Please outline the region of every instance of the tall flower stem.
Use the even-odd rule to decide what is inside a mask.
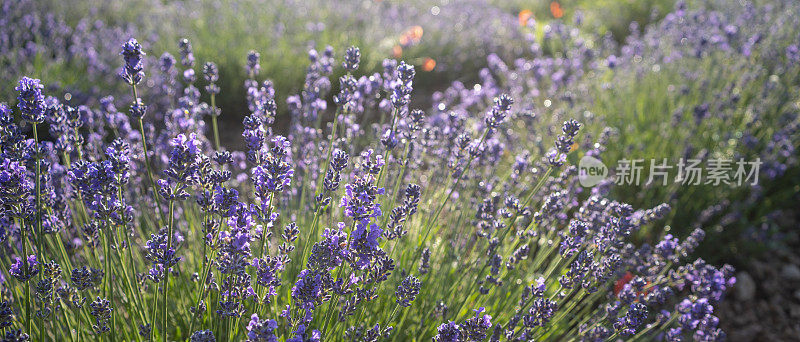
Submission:
[[[215,148],[216,150],[220,150],[220,142],[219,138],[217,118],[218,114],[215,102],[215,94],[212,93],[210,96],[210,99],[212,111],[212,126],[214,138]]]
[[[113,275],[114,277],[114,268],[112,267],[111,250],[111,245],[109,241],[109,236],[111,233],[111,227],[110,220],[106,219],[106,230],[103,232],[106,272],[108,272],[105,278],[105,295],[113,305],[115,305]],[[115,330],[116,314],[112,311],[111,316],[112,314],[111,322],[112,326],[111,337],[112,342],[116,340],[117,331]]]
[[[168,302],[169,294],[168,296],[169,285],[170,265],[172,256],[166,255],[172,248],[174,216],[174,200],[170,198],[168,206],[169,207],[167,247],[164,253],[165,253],[165,259],[168,257],[167,261],[168,265],[165,265],[163,308],[163,341],[168,342],[168,330],[167,326],[168,322]]]
[[[214,259],[216,253],[216,249],[213,249],[209,258],[209,262],[205,262],[205,245],[204,248],[204,265],[203,267],[202,278],[200,278],[200,287],[198,292],[197,297],[195,308],[199,308],[200,301],[206,297],[207,287],[206,287],[208,275],[211,269],[210,261]],[[192,333],[193,331],[194,324],[197,318],[198,314],[193,314],[192,319],[189,326],[189,332]]]
[[[338,294],[334,293],[332,300],[329,300],[327,308],[324,317],[323,336],[326,336],[328,326],[329,322],[333,315],[333,309],[337,304],[339,298]],[[345,263],[343,263],[337,267],[339,267],[336,278],[337,279],[341,278],[345,265]],[[355,229],[357,222],[354,220],[351,226],[350,231],[351,232]],[[349,237],[346,245],[350,244]]]
[[[527,206],[534,196],[544,184],[546,180],[549,176],[553,169],[552,166],[542,177],[528,196],[521,208]],[[512,230],[517,219],[519,215],[519,211],[509,220],[510,224],[508,228],[504,231],[500,238],[500,242],[504,238],[507,233]],[[469,296],[467,294],[461,302],[456,312],[456,315],[459,315]],[[474,286],[479,282],[475,281],[471,281],[467,291],[461,293],[470,294],[474,290]],[[480,277],[489,265],[488,263],[485,263],[481,270],[477,273],[477,277]]]
[[[163,225],[164,220],[161,211],[161,205],[156,185],[154,180],[150,162],[149,157],[147,146],[146,135],[144,129],[143,117],[138,118],[140,132],[145,164],[152,191],[156,202],[156,212],[159,219],[159,225]],[[134,103],[138,103],[138,95],[137,90],[135,85],[132,85],[132,89],[134,98]]]
[[[396,120],[399,110],[396,108],[394,108],[391,120],[390,136],[389,139],[393,135],[396,127]],[[382,178],[385,173],[386,166],[381,168],[376,181],[376,185],[380,185]],[[386,151],[384,151],[383,159],[386,163],[386,161],[391,150],[390,148],[386,148]]]
[[[456,188],[457,188],[460,181],[463,177],[458,177],[451,186],[445,197],[437,208],[432,218],[428,220],[423,229],[425,233],[423,237],[419,242],[413,257],[411,260],[416,260],[419,258],[423,248],[422,247],[426,242],[432,227],[438,219],[441,213],[451,197]],[[483,144],[490,130],[485,130],[476,147],[479,149]],[[471,164],[478,156],[471,156],[464,169],[468,170]],[[449,172],[446,180],[444,184],[449,184],[452,179],[452,172]]]
[[[267,247],[266,242],[266,224],[264,229],[262,228],[261,240],[260,253],[259,259],[263,262],[263,258],[266,247]],[[268,203],[268,207],[267,220],[270,220],[272,215],[273,209],[272,203],[276,193],[270,193],[270,197]],[[261,296],[260,292],[261,292],[260,284],[256,281],[256,290],[259,297],[257,303],[256,308],[256,312],[260,311],[261,305]]]
[[[410,141],[406,141],[404,149],[403,160],[403,164],[401,168],[400,172],[395,182],[395,185],[393,191],[390,196],[391,198],[390,206],[388,208],[389,210],[393,209],[396,202],[398,192],[404,176],[406,168],[408,164],[407,156],[409,152],[410,145]],[[356,322],[361,322],[361,319],[366,310],[366,305],[362,306],[362,307],[356,320]],[[400,237],[395,238],[395,243],[390,252],[389,257],[390,259],[393,258],[395,250],[396,250],[397,242],[400,238]],[[376,293],[380,293],[382,286],[385,282],[379,282],[376,287]],[[380,227],[384,227],[388,224],[389,217],[387,214],[386,217],[383,221]]]
[[[26,321],[26,331],[32,336],[33,334],[31,322],[32,315],[31,304],[30,285],[29,281],[25,281],[25,301],[26,313],[25,317]],[[25,226],[24,219],[19,220],[21,226],[22,238],[21,245],[22,243],[23,254],[21,258],[23,262],[24,269],[28,272],[29,266],[27,258],[28,254],[27,239],[27,231]]]
[[[324,178],[330,168],[330,162],[333,152],[333,146],[334,145],[340,110],[338,107],[333,120],[333,124],[328,143],[328,150],[326,154],[325,165],[325,169],[324,173],[318,175],[316,190],[320,190],[324,186],[323,183]],[[315,206],[314,216],[311,227],[308,231],[304,244],[303,252],[301,255],[300,264],[303,265],[307,253],[311,244],[311,238],[317,234],[317,229],[319,221],[319,217],[320,213],[323,208],[318,207],[315,202]],[[315,201],[316,199],[312,198]]]
[[[402,156],[403,160],[402,159],[403,164],[398,175],[393,188],[393,192],[389,195],[391,198],[390,204],[387,208],[387,210],[392,210],[396,202],[398,193],[405,174],[406,168],[408,164],[407,155],[409,154],[410,140],[405,143],[404,151]],[[388,223],[389,217],[387,214],[382,223],[381,227],[385,227]]]
[[[123,276],[129,292],[129,296],[131,296],[138,314],[143,324],[146,322],[144,306],[142,304],[143,300],[142,300],[140,292],[135,290],[131,278],[135,278],[136,272],[132,251],[132,246],[128,237],[126,225],[123,225],[117,229],[117,235],[113,237],[114,244],[118,246],[115,250],[122,269]],[[124,241],[127,243],[128,257],[133,269],[133,277],[129,275],[129,272],[126,261],[120,250],[119,241]],[[122,188],[118,187],[118,198],[122,199],[123,197]],[[118,237],[121,233],[125,238],[124,240]],[[117,181],[121,183],[121,178]],[[142,339],[139,335],[138,339]]]
[[[149,340],[154,342],[155,338],[155,331],[156,325],[155,321],[157,320],[157,308],[158,290],[158,286],[159,285],[155,284],[153,294],[151,306],[152,308],[152,313],[150,317],[150,333]]]
[[[44,262],[42,255],[43,252],[42,243],[44,236],[42,229],[41,202],[41,160],[37,126],[36,122],[32,124],[33,133],[35,145],[35,197],[36,205],[35,210],[36,230],[34,233],[35,240],[37,245],[37,253],[40,262]]]

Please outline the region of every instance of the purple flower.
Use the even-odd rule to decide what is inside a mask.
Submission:
[[[351,46],[346,49],[344,57],[343,67],[349,72],[355,71],[359,66],[361,55],[359,48],[355,47],[356,46]]]
[[[201,158],[201,143],[194,132],[188,135],[180,134],[170,142],[173,147],[169,156],[168,167],[164,172],[167,178],[158,180],[159,192],[165,199],[186,199],[189,195],[186,189],[197,182],[198,174]]]
[[[189,341],[192,342],[216,342],[216,339],[212,331],[208,330],[198,330],[200,331],[196,331],[190,336]],[[144,337],[149,337],[149,334],[145,334]]]
[[[292,146],[283,136],[276,136],[273,140],[273,146],[268,154],[262,164],[255,167],[252,172],[252,180],[256,191],[256,195],[264,202],[269,198],[269,194],[280,192],[291,185],[291,181],[294,174],[294,170],[287,160],[288,149]]]
[[[14,317],[14,312],[10,305],[9,305],[8,301],[4,300],[0,305],[0,329],[5,329],[13,325]]]
[[[247,57],[246,72],[251,78],[259,74],[260,70],[260,63],[259,65],[260,58],[260,54],[257,52],[252,50],[248,53]]]
[[[26,177],[27,172],[26,167],[19,162],[4,158],[0,166],[0,203],[12,207],[16,206],[23,203],[28,195],[33,189],[33,183]],[[18,211],[16,214],[20,214]]]
[[[142,51],[142,47],[135,38],[131,38],[123,44],[121,54],[125,60],[125,64],[120,74],[120,75],[127,83],[133,86],[138,85],[143,79],[145,75],[143,71],[143,56],[146,54]]]
[[[189,68],[193,68],[195,61],[191,44],[187,38],[183,38],[179,40],[178,46],[181,58],[181,63],[184,67]]]
[[[411,306],[411,302],[415,300],[420,291],[421,285],[420,280],[410,275],[405,277],[397,288],[395,293],[396,299],[397,304],[403,307],[407,307]]]
[[[286,342],[317,342],[321,341],[321,333],[316,329],[309,332],[307,328],[304,324],[299,324],[296,329],[293,333],[294,337],[287,339]]]
[[[485,309],[481,306],[479,309],[475,309],[475,316],[468,319],[462,324],[460,326],[462,332],[468,341],[482,341],[486,339],[488,330],[492,327],[491,316],[487,314],[480,315]]]
[[[228,188],[221,186],[217,186],[214,191],[213,198],[213,205],[216,211],[218,211],[222,217],[228,218],[233,216],[236,214],[239,207],[239,193],[236,189]]]
[[[552,317],[557,309],[557,303],[549,299],[540,297],[533,300],[532,305],[528,311],[523,317],[523,321],[525,326],[530,328],[538,326],[545,326]]]
[[[284,263],[277,258],[267,256],[262,259],[258,258],[254,258],[251,264],[256,271],[256,280],[259,285],[272,289],[281,285],[280,273],[284,267]]]
[[[21,329],[8,329],[3,337],[3,341],[16,342],[25,342],[29,341],[30,337],[27,333],[23,333]]]
[[[175,65],[176,61],[174,57],[170,53],[166,52],[165,51],[159,59],[159,67],[161,71],[162,72],[166,73],[170,72]]]
[[[500,124],[504,121],[509,112],[514,101],[508,94],[502,94],[494,100],[494,104],[495,103],[490,112],[486,117],[484,121],[489,129],[494,129],[498,128]]]
[[[643,324],[648,315],[647,307],[641,303],[632,303],[624,316],[619,318],[614,324],[614,326],[621,335],[628,336],[635,334],[638,327]]]
[[[16,256],[13,261],[9,270],[9,274],[16,278],[19,282],[27,282],[39,273],[38,261],[35,255],[29,255],[25,261],[24,261]]]
[[[29,123],[36,124],[44,122],[46,109],[45,100],[42,90],[44,87],[39,79],[35,79],[24,77],[18,81],[18,85],[15,89],[20,93],[17,98],[19,102],[18,106],[23,120]]]
[[[110,300],[98,298],[90,304],[90,313],[95,319],[95,324],[91,326],[96,334],[101,334],[106,333],[110,331],[110,327],[108,326],[108,322],[114,309],[111,305]]]
[[[715,301],[721,300],[728,287],[733,286],[735,279],[732,275],[734,269],[727,265],[719,269],[705,263],[704,259],[697,259],[693,264],[688,267],[689,271],[686,276],[686,281],[690,284],[692,292],[697,295]]]
[[[317,270],[331,270],[340,265],[348,256],[348,250],[346,244],[347,240],[347,236],[344,232],[344,223],[339,222],[336,229],[326,228],[322,235],[323,240],[314,244],[311,250],[311,254],[308,259],[307,267]]]
[[[358,177],[353,182],[345,185],[345,193],[340,202],[340,207],[343,207],[345,215],[358,221],[369,218],[381,216],[380,204],[375,203],[377,196],[384,194],[384,188],[380,188],[374,185],[376,178],[369,173]],[[383,164],[381,159],[377,159],[377,166],[368,165],[367,168],[370,171],[376,167],[379,169]]]
[[[353,251],[354,257],[358,259],[354,261],[354,265],[358,268],[363,269],[367,267],[375,257],[376,253],[379,249],[379,240],[384,231],[379,228],[377,224],[371,223],[365,219],[364,220],[358,221],[355,228],[351,234],[351,248]]]
[[[80,291],[87,289],[94,288],[100,286],[104,273],[102,269],[87,268],[85,265],[80,268],[76,268],[72,270],[70,278],[73,287]]]
[[[667,259],[671,258],[674,254],[679,245],[679,240],[671,235],[672,234],[668,234],[664,236],[663,240],[659,242],[656,246],[656,250],[658,254]]]
[[[277,321],[270,319],[265,319],[263,320],[259,319],[258,315],[254,313],[251,317],[251,320],[247,326],[247,332],[248,342],[277,342],[278,340],[275,331],[277,328]]]
[[[182,258],[175,255],[177,250],[173,247],[168,249],[168,236],[167,229],[165,228],[156,234],[151,234],[151,238],[146,243],[146,248],[147,252],[145,257],[151,262],[150,279],[155,282],[159,282],[164,271],[170,271],[171,268],[177,265]]]
[[[392,105],[397,111],[409,104],[410,96],[413,89],[412,84],[413,79],[415,76],[415,69],[413,65],[406,64],[405,62],[401,61],[396,70],[397,79],[392,88],[390,97]]]
[[[433,340],[436,342],[461,342],[463,337],[461,330],[459,325],[452,321],[440,325],[437,329],[437,335],[434,336]]]
[[[219,86],[216,85],[216,83],[219,79],[219,71],[215,63],[210,62],[206,62],[203,67],[203,75],[206,82],[208,83],[205,88],[208,93],[214,95],[219,94],[220,90]]]

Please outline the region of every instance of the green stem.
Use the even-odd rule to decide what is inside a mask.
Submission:
[[[212,110],[212,125],[214,138],[215,148],[216,150],[220,150],[220,143],[218,129],[217,116],[217,110],[215,102],[215,94],[211,94],[210,97],[211,106]]]
[[[268,246],[266,244],[267,231],[266,230],[267,225],[264,225],[264,228],[262,228],[261,241],[260,255],[259,259],[263,262],[263,258],[265,250]],[[268,212],[266,216],[268,220],[272,217],[273,208],[272,204],[276,193],[271,193],[268,203]],[[260,285],[257,281],[256,286],[256,292],[259,297],[257,300],[256,311],[259,311],[261,307],[261,292]]]
[[[460,181],[464,177],[458,177],[452,185],[447,193],[446,197],[441,202],[441,203],[436,210],[433,218],[427,221],[424,229],[425,233],[421,241],[419,242],[413,257],[411,260],[416,260],[419,258],[422,251],[422,247],[426,242],[432,227],[438,219],[441,213],[457,187]],[[488,134],[488,128],[481,137],[476,148],[480,148]],[[471,156],[463,170],[468,170],[471,164],[477,157]],[[445,184],[449,183],[452,177],[452,172],[448,172],[448,176]]]
[[[151,341],[155,340],[155,332],[156,326],[155,322],[157,319],[157,310],[158,288],[158,283],[154,284],[154,288],[152,300],[152,313],[150,317],[150,339]]]
[[[141,300],[139,291],[136,290],[132,282],[124,255],[119,250],[121,247],[116,236],[112,236],[114,244],[118,246],[116,250],[116,255],[122,269],[123,276],[129,292],[129,296],[132,300],[134,305],[133,306],[140,319],[143,323],[146,322],[145,315],[143,312],[143,305],[141,305],[142,300]],[[131,263],[133,263],[133,259],[130,242],[127,247],[128,250],[128,255]],[[126,227],[120,227],[119,231],[122,230]]]
[[[106,220],[106,229],[103,233],[105,258],[106,269],[108,273],[106,277],[105,295],[112,304],[112,306],[116,306],[115,300],[113,276],[114,276],[114,269],[112,266],[111,249],[111,245],[109,241],[109,235],[112,233],[111,230],[110,220]],[[111,337],[112,341],[116,340],[117,331],[115,330],[116,314],[116,310],[111,312],[112,318],[112,328]]]
[[[159,219],[159,225],[163,225],[164,221],[161,211],[161,205],[160,200],[155,181],[154,180],[148,153],[147,146],[146,136],[144,128],[143,119],[141,116],[138,120],[144,157],[144,160],[147,172],[148,178],[150,182],[152,191],[156,202],[156,212]],[[132,88],[135,104],[139,102],[137,90],[135,84]]]
[[[200,280],[201,284],[197,297],[195,308],[199,308],[200,302],[202,299],[206,297],[206,291],[207,293],[206,285],[207,281],[206,280],[211,268],[209,264],[206,268],[205,253],[204,251],[204,263],[202,277]],[[193,331],[194,324],[198,315],[194,314],[190,323],[189,330],[190,335]],[[209,260],[213,260],[216,251],[213,249]],[[205,245],[204,248],[205,251]]]
[[[390,136],[393,135],[396,127],[396,118],[398,114],[399,110],[395,108],[393,111],[391,122]],[[376,181],[376,185],[379,185],[381,181],[387,167],[385,165],[381,169],[379,173]],[[389,148],[386,148],[383,157],[384,162],[386,162],[389,154],[390,150]]]
[[[37,255],[41,263],[46,261],[43,257],[43,252],[42,243],[44,236],[42,232],[41,200],[41,159],[39,147],[39,141],[38,137],[37,124],[33,123],[32,125],[36,151],[35,158],[35,198],[36,204],[35,211],[36,229],[33,236],[37,246]]]
[[[25,291],[26,323],[26,329],[29,335],[33,336],[31,321],[32,310],[31,308],[30,283],[29,280],[25,282]],[[27,230],[25,226],[24,219],[20,219],[21,228],[22,234],[22,246],[23,252],[22,259],[25,272],[29,269],[29,265],[27,259],[28,255],[27,242]]]
[[[147,148],[146,136],[145,134],[143,121],[140,117],[139,124],[141,137],[145,164],[152,191],[156,202],[156,208],[155,210],[159,220],[159,225],[163,225],[164,219],[161,212],[161,207],[160,196],[158,192],[156,184],[154,180],[149,158],[149,154]]]
[[[165,265],[164,287],[163,308],[163,340],[164,342],[168,342],[168,330],[167,326],[168,322],[168,304],[169,294],[168,296],[170,268],[169,265]],[[167,248],[165,251],[165,258],[167,252],[171,250],[173,237],[174,209],[174,200],[170,199],[168,204],[169,208],[169,218],[167,244]]]
[[[530,201],[533,197],[544,184],[546,180],[549,176],[552,171],[552,166],[542,177],[528,196],[524,204],[521,208],[523,208],[528,205]],[[507,233],[513,229],[514,225],[519,214],[519,212],[513,216],[510,221],[510,226],[505,230],[501,236],[500,241],[504,238]],[[469,297],[470,296],[466,295],[458,307],[455,315],[459,315]],[[468,294],[472,293],[473,288],[478,282],[473,280],[470,285],[466,292],[462,293]],[[477,278],[482,277],[481,276],[488,266],[488,263],[484,263],[484,265],[481,269],[476,275]]]
[[[325,168],[325,172],[317,176],[318,178],[316,187],[316,191],[320,191],[323,186],[323,181],[330,168],[330,162],[333,151],[333,145],[335,141],[336,132],[340,110],[337,108],[333,121],[333,124],[328,143],[328,150],[326,155]],[[319,215],[322,208],[318,207],[315,201],[314,209],[315,207],[314,219],[305,239],[304,244],[303,252],[301,255],[300,264],[302,269],[306,255],[311,244],[311,238],[317,234],[317,228],[319,221]],[[316,196],[311,199],[316,201]]]

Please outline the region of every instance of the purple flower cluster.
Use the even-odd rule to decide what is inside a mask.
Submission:
[[[172,200],[177,199],[186,200],[190,194],[186,191],[188,187],[194,184],[198,181],[198,175],[201,157],[201,143],[194,132],[188,135],[180,134],[171,141],[172,146],[172,150],[169,156],[168,166],[164,173],[168,178],[158,180],[159,193],[163,198]]]
[[[24,121],[29,123],[36,124],[44,122],[46,109],[45,98],[42,91],[44,86],[39,79],[35,79],[24,77],[18,81],[19,83],[15,89],[20,93],[17,98],[18,102],[18,107]]]
[[[9,274],[21,282],[27,282],[37,275],[39,272],[39,263],[35,255],[28,255],[25,260],[18,258],[14,258],[10,269],[8,270]]]
[[[132,38],[122,45],[122,50],[119,54],[123,56],[125,63],[120,74],[120,75],[124,81],[132,86],[138,85],[145,77],[143,70],[143,59],[145,55],[142,49],[142,47],[136,39]]]
[[[251,320],[247,326],[247,332],[248,342],[277,342],[278,339],[274,333],[278,326],[276,321],[271,319],[267,320],[261,320],[257,314],[252,314]]]
[[[488,330],[492,327],[491,319],[492,317],[486,314],[482,314],[485,308],[481,308],[474,310],[475,316],[468,318],[462,324],[457,324],[453,321],[440,325],[437,329],[437,335],[432,338],[437,342],[451,342],[474,341],[482,341],[486,339]]]
[[[261,54],[251,50],[245,61],[243,151],[229,152],[219,147],[217,119],[223,109],[216,102],[228,67],[210,62],[184,38],[178,42],[179,60],[166,53],[154,64],[135,38],[122,44],[122,78],[133,93],[129,118],[115,109],[113,96],[79,102],[44,96],[41,81],[25,77],[17,83],[19,114],[25,122],[46,125],[54,141],[39,143],[15,123],[13,109],[0,103],[0,239],[12,260],[9,272],[26,291],[12,287],[14,303],[0,305],[0,326],[15,328],[13,305],[25,304],[26,331],[41,339],[62,336],[33,326],[32,312],[41,320],[91,321],[93,333],[125,337],[138,332],[143,339],[187,339],[194,341],[236,340],[297,342],[346,339],[369,341],[431,337],[436,341],[518,341],[565,337],[589,341],[631,337],[712,340],[724,337],[713,309],[735,282],[729,265],[718,269],[701,260],[685,263],[704,237],[704,231],[659,233],[661,220],[670,218],[667,203],[640,210],[615,199],[616,190],[608,179],[589,191],[580,182],[572,153],[604,158],[612,152],[614,132],[583,97],[595,84],[581,83],[639,70],[638,64],[671,63],[712,54],[705,45],[755,58],[765,39],[741,26],[720,26],[731,19],[707,15],[689,16],[681,4],[664,20],[669,36],[661,41],[635,31],[618,52],[612,40],[583,34],[559,20],[532,27],[512,21],[514,32],[527,32],[525,55],[507,64],[501,56],[492,54],[472,85],[457,81],[433,96],[430,109],[411,109],[414,81],[432,66],[386,59],[374,75],[354,75],[366,64],[360,48],[349,47],[338,61],[333,48],[311,49],[304,82],[297,94],[276,94],[276,82],[261,78]],[[788,174],[796,125],[788,124],[764,147],[771,153],[772,176]],[[736,106],[705,100],[687,107],[675,122],[701,126]],[[413,27],[398,46],[411,52],[427,29]],[[774,50],[784,58],[775,69],[789,66],[797,53],[790,47]],[[280,125],[279,99],[286,95],[288,126]],[[681,22],[712,29],[706,41]],[[71,270],[69,281],[60,280],[61,264]],[[438,13],[452,7],[444,4],[425,10]],[[70,327],[80,340],[90,332]],[[145,98],[153,107],[145,122]],[[131,120],[139,121],[139,132],[131,129]],[[684,33],[686,41],[669,42]],[[660,46],[665,50],[642,57]],[[332,85],[332,75],[343,75]]]

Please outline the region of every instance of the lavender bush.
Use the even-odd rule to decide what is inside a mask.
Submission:
[[[795,151],[798,145],[797,86],[800,73],[797,51],[797,5],[789,1],[775,1],[763,6],[732,4],[722,1],[706,1],[691,8],[681,1],[659,22],[643,29],[631,23],[632,35],[619,47],[610,36],[594,37],[585,35],[574,25],[564,22],[549,23],[547,31],[533,48],[535,59],[521,58],[507,62],[495,56],[489,56],[489,68],[483,70],[481,86],[470,89],[456,83],[440,96],[447,101],[456,97],[468,106],[480,99],[486,100],[505,90],[515,97],[532,99],[527,110],[535,116],[532,123],[566,118],[567,113],[579,113],[593,137],[606,137],[616,145],[595,156],[612,169],[623,159],[663,160],[699,159],[704,165],[715,159],[763,161],[758,184],[752,187],[718,186],[711,184],[687,185],[670,180],[667,187],[658,182],[646,185],[647,169],[642,175],[642,183],[635,186],[608,187],[614,180],[603,183],[603,191],[641,207],[653,207],[664,201],[680,210],[669,215],[667,222],[680,233],[687,234],[695,227],[708,227],[714,243],[703,250],[703,256],[745,264],[751,252],[784,246],[795,234],[791,228],[793,207],[798,164]],[[641,237],[652,242],[663,232],[646,228]],[[586,139],[582,147],[591,151],[594,140]],[[783,30],[774,28],[774,22],[786,23]],[[545,51],[559,51],[554,56]]]
[[[184,79],[176,83],[176,109],[164,114],[165,126],[157,131],[143,122],[148,106],[138,96],[137,85],[145,81],[145,49],[133,38],[122,45],[120,77],[135,95],[127,116],[115,111],[113,100],[106,99],[102,108],[75,108],[45,94],[40,80],[21,78],[16,105],[3,105],[3,207],[6,297],[9,333],[44,339],[147,339],[236,340],[404,339],[413,336],[441,341],[520,339],[580,336],[590,340],[623,337],[642,338],[670,331],[671,336],[721,337],[712,308],[732,282],[730,266],[718,269],[700,260],[684,263],[704,234],[701,229],[681,241],[669,236],[654,248],[628,243],[630,235],[669,210],[661,205],[645,218],[636,217],[631,206],[593,195],[581,200],[574,167],[564,164],[582,125],[573,119],[565,121],[549,152],[538,157],[522,156],[498,175],[494,167],[514,152],[515,133],[505,130],[506,120],[520,120],[520,105],[503,93],[476,112],[454,108],[427,113],[409,107],[416,67],[404,62],[385,61],[383,74],[357,77],[359,58],[357,47],[345,51],[344,70],[334,97],[335,119],[328,125],[321,125],[326,93],[335,89],[327,78],[338,65],[331,49],[312,53],[303,93],[288,98],[294,121],[287,138],[271,131],[277,105],[270,81],[256,81],[258,58],[251,58],[247,97],[252,111],[244,120],[247,151],[229,153],[207,139],[203,117],[221,115],[217,107],[201,102],[190,41],[182,40],[178,68]],[[363,126],[357,119],[375,108],[387,111],[386,122]],[[205,92],[215,93],[216,72],[212,64],[204,64]],[[38,141],[36,127],[48,127],[57,142]],[[26,126],[33,127],[33,140],[23,134]]]
[[[278,91],[276,100],[282,103],[290,93],[298,91],[305,75],[305,66],[295,61],[305,57],[307,51],[324,43],[341,50],[353,44],[360,45],[363,53],[361,67],[365,73],[380,71],[382,60],[388,55],[424,66],[424,82],[441,87],[457,77],[474,77],[475,71],[485,65],[485,56],[492,52],[508,58],[523,52],[527,43],[520,32],[515,15],[482,0],[432,4],[427,1],[402,2],[347,1],[335,4],[325,1],[270,1],[270,12],[265,13],[263,3],[240,0],[222,2],[205,0],[175,2],[151,1],[125,2],[90,1],[69,4],[57,1],[8,1],[1,5],[10,12],[4,24],[16,27],[30,27],[30,31],[19,35],[8,35],[8,44],[1,50],[21,70],[18,74],[34,74],[54,79],[48,84],[54,96],[67,92],[77,106],[110,94],[123,101],[128,100],[109,76],[114,76],[114,49],[128,37],[136,36],[158,53],[147,56],[151,77],[139,87],[168,92],[170,80],[162,80],[157,72],[162,51],[177,57],[179,52],[174,42],[188,36],[196,46],[194,54],[201,60],[213,60],[224,75],[217,84],[223,90],[215,102],[229,109],[234,122],[240,122],[246,109],[244,97],[235,95],[247,91],[243,84],[248,75],[242,66],[244,56],[251,50],[259,51],[262,73],[270,75]],[[145,98],[158,113],[169,110],[169,103],[161,103],[162,97]],[[222,122],[223,128],[241,129],[238,125]],[[279,119],[276,126],[284,130],[288,122]],[[224,143],[241,147],[234,138]],[[17,78],[10,75],[4,82],[14,82]],[[2,88],[0,95],[12,96]],[[48,18],[43,26],[40,18]]]
[[[181,38],[174,55],[154,50],[151,43],[132,38],[119,42],[111,75],[127,94],[92,98],[78,105],[51,90],[48,78],[19,77],[11,85],[15,96],[0,105],[0,270],[0,323],[4,340],[325,341],[431,340],[440,341],[618,340],[717,341],[725,338],[714,309],[735,282],[731,265],[715,266],[693,256],[712,225],[703,215],[688,230],[664,225],[679,216],[671,208],[688,211],[721,205],[692,199],[710,188],[652,190],[650,199],[638,197],[608,179],[591,188],[581,186],[575,162],[586,154],[610,163],[643,148],[649,157],[719,153],[728,156],[758,156],[768,162],[769,185],[786,184],[796,168],[798,46],[795,31],[770,29],[774,20],[796,28],[796,4],[779,2],[772,7],[718,5],[689,10],[681,2],[662,21],[634,34],[620,47],[608,36],[596,37],[562,21],[522,27],[531,49],[507,65],[502,55],[490,55],[476,85],[455,81],[444,91],[428,94],[419,92],[420,62],[385,58],[373,73],[359,47],[309,49],[302,83],[297,94],[281,94],[262,65],[272,56],[255,51],[240,55],[243,93],[225,94],[226,70],[195,52],[206,47]],[[747,219],[767,219],[753,203],[768,197],[763,191],[746,189],[718,192],[730,207],[755,211]],[[219,96],[238,96],[247,105],[241,133],[220,129],[218,122],[231,114],[218,104]],[[242,140],[242,151],[227,151],[219,141],[233,135]],[[665,148],[648,148],[664,138],[689,143]],[[640,111],[645,105],[670,118],[645,118]],[[288,113],[288,129],[274,125],[280,112]],[[664,97],[641,95],[660,88],[670,82]],[[433,106],[418,109],[419,97]],[[714,73],[700,72],[720,62]],[[640,208],[614,198],[628,198]],[[727,89],[736,96],[717,96]],[[621,108],[618,118],[607,112]],[[721,129],[734,123],[737,131]]]

